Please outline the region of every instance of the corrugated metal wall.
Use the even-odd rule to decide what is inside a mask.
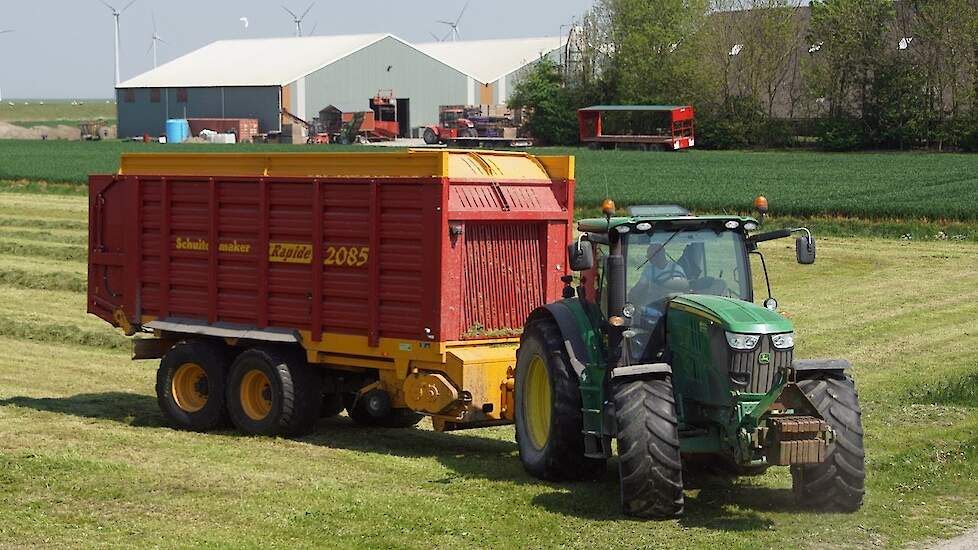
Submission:
[[[134,102],[126,102],[126,90],[117,90],[117,103],[120,138],[146,135],[157,136],[165,133],[165,121],[169,118],[195,117],[200,118],[258,118],[261,133],[280,129],[278,109],[279,88],[272,86],[263,87],[187,88],[186,102],[179,101],[178,88],[160,89],[160,102],[152,102],[152,90],[147,88],[133,89]]]
[[[469,79],[465,75],[393,38],[388,37],[307,76],[305,114],[311,118],[323,108],[331,104],[362,106],[363,111],[369,109],[369,100],[381,89],[393,89],[397,98],[410,98],[410,123],[412,127],[437,123],[439,105],[466,104],[468,97],[467,83]]]

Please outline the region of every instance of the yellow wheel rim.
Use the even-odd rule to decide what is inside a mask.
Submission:
[[[179,366],[173,374],[171,382],[171,394],[178,407],[183,411],[191,413],[199,411],[206,405],[208,398],[208,383],[206,374],[202,367],[195,363],[189,362]]]
[[[259,421],[267,417],[272,408],[271,384],[267,376],[259,370],[250,370],[243,376],[240,388],[240,401],[245,414],[253,420]]]
[[[535,355],[528,365],[523,402],[525,423],[528,429],[530,441],[534,447],[539,450],[544,448],[549,437],[552,409],[552,397],[545,359]]]

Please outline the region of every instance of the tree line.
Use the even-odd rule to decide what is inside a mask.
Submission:
[[[576,108],[595,104],[691,104],[697,109],[697,145],[717,148],[816,145],[833,150],[930,148],[940,150],[978,150],[978,0],[813,0],[809,6],[799,0],[599,0],[570,33],[568,49],[558,59],[541,60],[514,88],[509,105],[526,109],[528,130],[540,140],[555,144],[571,144],[577,141]]]

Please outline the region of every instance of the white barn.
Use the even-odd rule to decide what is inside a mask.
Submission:
[[[397,99],[402,135],[408,135],[413,127],[437,123],[439,105],[505,103],[521,74],[544,55],[557,59],[564,45],[560,38],[509,39],[412,44],[388,33],[314,37],[229,40],[215,42],[122,83],[116,88],[120,137],[163,134],[167,118],[257,118],[261,132],[281,131],[289,121],[283,118],[282,109],[308,121],[327,105],[368,110],[370,100],[381,90],[391,90]]]

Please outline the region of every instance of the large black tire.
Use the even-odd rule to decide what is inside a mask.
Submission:
[[[518,352],[515,376],[515,413],[516,435],[521,460],[525,470],[534,477],[551,481],[597,479],[606,472],[606,459],[586,458],[584,449],[582,402],[577,375],[571,367],[559,328],[553,320],[543,319],[530,322],[524,331]],[[550,408],[534,408],[533,397],[549,390]],[[533,419],[540,416],[539,424]]]
[[[423,139],[426,144],[431,145],[435,145],[439,143],[439,139],[437,133],[431,128],[425,128],[423,135]]]
[[[345,398],[345,407],[349,416],[353,421],[361,426],[391,428],[410,428],[418,424],[425,416],[409,409],[401,408],[392,408],[382,416],[376,416],[368,410],[365,400],[357,399],[357,394],[348,394]]]
[[[621,499],[623,511],[629,515],[646,518],[668,518],[682,514],[684,507],[682,468],[675,401],[671,379],[666,377],[659,379],[627,379],[614,385],[613,396],[616,411]]]
[[[826,461],[815,465],[796,465],[791,467],[794,493],[800,505],[827,511],[854,512],[861,507],[865,489],[865,459],[861,413],[857,392],[853,380],[842,372],[803,373],[804,379],[798,381],[798,386],[814,404],[827,423],[835,430],[835,439],[829,446]]]
[[[238,429],[248,434],[272,436],[279,435],[295,436],[307,433],[319,418],[322,404],[322,377],[297,353],[281,353],[275,350],[262,348],[254,348],[241,353],[233,363],[228,379],[226,400],[231,419]]]
[[[156,391],[159,407],[170,425],[176,428],[197,431],[207,431],[225,427],[229,424],[225,404],[225,383],[228,366],[228,357],[225,349],[222,345],[200,340],[180,341],[164,355],[157,373]]]

